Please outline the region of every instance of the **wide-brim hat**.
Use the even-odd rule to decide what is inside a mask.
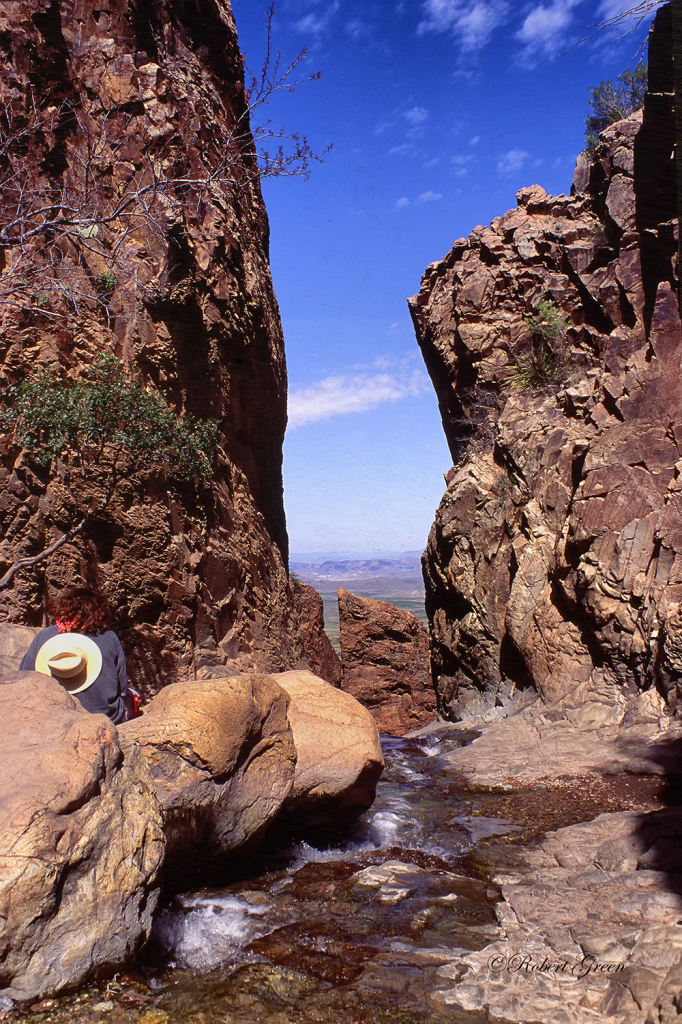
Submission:
[[[35,660],[35,670],[54,677],[72,694],[80,693],[92,686],[102,671],[102,653],[92,638],[78,633],[61,633],[50,638],[40,647]]]

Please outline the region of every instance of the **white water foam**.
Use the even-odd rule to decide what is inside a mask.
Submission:
[[[240,950],[255,938],[267,934],[271,929],[264,918],[271,908],[270,904],[261,904],[254,906],[239,896],[217,896],[213,898],[194,896],[178,897],[173,907],[163,910],[154,925],[155,936],[164,948],[172,952],[176,963],[201,971],[209,970],[228,961],[235,961]]]

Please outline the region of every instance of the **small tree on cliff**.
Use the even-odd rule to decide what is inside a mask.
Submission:
[[[72,500],[58,512],[54,507],[46,514],[54,529],[58,518],[63,531],[52,544],[37,554],[17,559],[0,580],[0,589],[9,585],[18,571],[36,566],[78,535],[92,517],[103,512],[122,481],[141,470],[155,468],[166,471],[173,480],[209,478],[216,450],[217,422],[176,415],[158,393],[148,390],[139,379],[126,372],[122,363],[112,354],[103,354],[76,379],[65,379],[50,367],[5,390],[0,425],[10,442],[22,448],[24,459],[40,467],[50,467],[52,476],[66,485],[71,494],[86,489],[92,505],[82,514],[82,504]]]
[[[616,80],[615,86],[611,80],[602,80],[599,85],[590,89],[589,103],[591,112],[586,119],[586,128],[585,141],[588,149],[594,149],[599,141],[599,133],[613,123],[622,119],[642,107],[647,89],[647,64],[642,60],[634,70],[626,69]]]

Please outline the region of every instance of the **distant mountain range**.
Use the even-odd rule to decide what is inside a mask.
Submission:
[[[370,579],[378,577],[387,578],[417,576],[421,585],[421,558],[419,554],[409,552],[396,558],[338,559],[329,558],[321,561],[307,561],[291,560],[290,569],[306,582],[336,581]]]

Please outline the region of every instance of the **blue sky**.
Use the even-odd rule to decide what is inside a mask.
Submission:
[[[270,220],[272,273],[284,325],[290,388],[290,423],[285,443],[285,504],[292,552],[361,552],[423,549],[450,463],[434,396],[411,327],[405,299],[416,292],[426,265],[445,256],[454,240],[516,205],[516,190],[537,182],[552,194],[568,192],[576,157],[582,148],[589,87],[619,75],[635,55],[645,28],[618,40],[623,28],[602,34],[560,55],[591,30],[588,26],[632,6],[622,0],[516,0],[281,0],[274,24],[273,43],[289,61],[304,46],[310,48],[303,75],[321,70],[323,78],[274,98],[265,115],[306,135],[317,152],[334,145],[307,181],[295,178],[266,179],[263,190]],[[232,0],[241,46],[254,70],[261,63],[265,41],[265,5],[251,0]]]

